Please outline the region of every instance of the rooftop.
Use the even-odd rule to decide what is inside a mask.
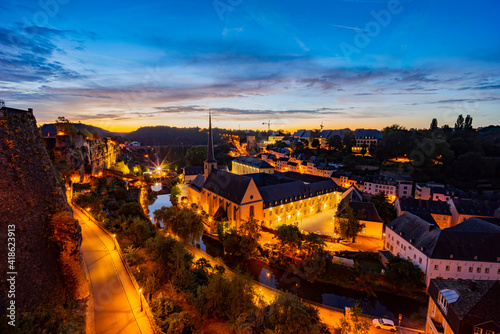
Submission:
[[[413,213],[420,212],[428,212],[432,214],[449,215],[451,216],[451,213],[448,202],[439,201],[425,200],[410,198],[400,198],[399,201],[400,207],[402,211],[408,211]]]
[[[249,157],[245,157],[241,156],[234,159],[233,158],[233,162],[235,162],[254,167],[259,168],[273,168],[270,164],[265,161],[258,159]]]
[[[465,221],[453,227],[441,230],[439,227],[433,225],[413,214],[406,212],[387,225],[391,229],[430,258],[437,259],[448,259],[472,261],[495,262],[499,262],[500,256],[500,232],[493,227],[489,228],[484,228],[488,223],[479,223],[474,219]]]

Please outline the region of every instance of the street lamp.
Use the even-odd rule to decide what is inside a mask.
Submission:
[[[140,311],[143,312],[142,297],[142,288],[141,288],[137,291],[139,291],[140,307],[141,307]]]
[[[113,236],[114,250],[116,250],[116,239],[115,241],[116,237],[116,234],[111,235]]]

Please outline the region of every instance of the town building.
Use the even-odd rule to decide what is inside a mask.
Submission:
[[[417,215],[422,212],[429,213],[437,224],[441,229],[447,228],[452,226],[452,215],[449,206],[447,202],[427,200],[418,199],[410,198],[397,198],[394,204],[398,217],[405,212],[409,212]]]
[[[500,281],[476,280],[460,280],[432,279],[428,287],[429,299],[425,332],[427,334],[496,334],[500,333]]]
[[[244,174],[263,173],[267,173],[271,174],[274,173],[274,167],[265,161],[258,159],[249,157],[245,157],[241,156],[236,158],[232,160],[232,173],[243,175]]]
[[[359,221],[366,226],[363,229],[358,235],[380,239],[382,239],[384,226],[383,221],[379,215],[374,204],[371,202],[364,201],[362,194],[356,187],[352,186],[343,194],[343,198],[338,207],[334,220],[334,230],[338,232],[338,224],[348,205],[352,208],[354,214]]]
[[[425,276],[425,282],[427,286],[432,278],[459,279],[494,280],[500,279],[500,226],[477,218],[471,218],[451,228],[442,229],[410,213],[406,212],[387,225],[385,232],[384,249],[389,251],[394,255],[409,259],[422,270]]]
[[[457,224],[469,218],[473,217],[494,218],[495,216],[495,212],[500,206],[500,200],[488,200],[472,199],[450,198],[447,203],[449,204],[452,215],[452,226]]]
[[[335,171],[337,172],[333,172],[331,176],[334,181],[335,182],[340,186],[347,188],[354,186],[360,191],[363,192],[364,190],[364,184],[365,178],[357,175],[355,175],[351,172],[341,171]]]
[[[352,147],[352,151],[356,153],[360,152],[364,148],[368,149],[371,147],[377,147],[380,142],[381,142],[382,138],[382,134],[379,130],[369,129],[357,129],[354,131],[354,135],[356,143],[354,147]]]
[[[347,128],[346,129],[334,130],[322,130],[319,135],[318,139],[320,140],[320,147],[324,149],[329,148],[328,141],[328,139],[337,135],[342,139],[343,139],[345,131],[346,132],[350,132],[351,130]]]
[[[409,176],[397,175],[387,175],[379,174],[381,175],[368,176],[365,178],[364,185],[364,192],[375,195],[379,193],[384,193],[388,196],[391,201],[395,201],[397,197],[398,198],[411,197],[413,190],[413,182]]]
[[[343,188],[338,187],[332,179],[293,172],[277,173],[255,173],[242,175],[226,172],[217,168],[217,163],[213,155],[210,119],[207,158],[204,163],[204,174],[196,177],[187,188],[190,202],[196,204],[201,208],[214,220],[227,220],[232,227],[238,229],[243,221],[247,221],[252,217],[261,225],[269,227],[275,227],[280,224],[286,224],[299,221],[303,217],[310,216],[322,211],[336,208],[341,199]]]
[[[189,184],[195,179],[197,175],[202,174],[203,174],[204,170],[204,167],[202,166],[188,166],[183,168],[184,179],[184,183]]]

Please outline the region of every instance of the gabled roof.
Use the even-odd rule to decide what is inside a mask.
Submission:
[[[239,175],[228,172],[215,169],[209,175],[204,183],[203,188],[216,194],[236,204],[240,204],[245,194],[252,179],[243,175]],[[193,182],[197,180],[195,179]]]
[[[371,202],[361,202],[353,201],[348,204],[352,209],[354,214],[359,220],[376,222],[383,223],[383,221],[380,217],[376,209],[374,204]],[[336,216],[342,215],[345,211],[345,206],[341,211],[337,211]],[[364,215],[362,215],[362,211],[364,211]]]
[[[355,139],[356,138],[362,138],[373,137],[373,138],[381,140],[382,138],[382,134],[379,130],[373,129],[356,129],[354,132]]]
[[[202,174],[198,174],[188,187],[190,187],[198,191],[199,193],[202,189],[204,184],[204,175]]]
[[[440,233],[439,227],[429,223],[413,214],[406,212],[398,217],[387,225],[387,228],[389,228],[409,242],[417,249],[421,251],[429,257],[430,257]]]
[[[410,198],[398,198],[400,206],[402,211],[408,211],[413,213],[418,212],[428,212],[432,214],[447,215],[451,216],[451,213],[448,202],[438,201],[426,200]]]
[[[500,201],[480,200],[474,200],[462,199],[454,198],[453,201],[457,210],[459,214],[471,215],[482,216],[494,217],[494,213],[496,209],[500,206]]]
[[[264,207],[274,206],[315,196],[325,193],[336,191],[340,189],[333,181],[332,179],[323,177],[306,174],[302,174],[294,172],[267,174],[262,173],[245,175],[248,177],[253,178],[263,199]]]
[[[500,233],[490,229],[486,233],[482,224],[471,223],[466,221],[453,227],[442,230],[418,217],[406,211],[405,213],[391,222],[387,226],[430,258],[437,259],[449,259],[471,261],[497,262],[500,255]],[[465,223],[465,227],[458,226]]]
[[[480,218],[472,217],[459,224],[449,228],[446,230],[459,231],[463,231],[486,232],[500,232],[500,226],[495,224],[494,222],[490,222],[486,220]]]
[[[302,130],[298,130],[292,135],[295,137],[302,137],[303,133],[307,130],[304,129],[300,129]]]
[[[342,138],[344,137],[344,133],[351,130],[347,128],[346,129],[338,130],[322,130],[319,135],[319,138],[328,138],[338,135]]]
[[[432,279],[431,280],[428,290],[430,297],[434,300],[438,307],[442,309],[438,302],[438,298],[439,294],[450,290],[454,291],[459,297],[456,301],[448,304],[448,311],[444,315],[449,326],[454,333],[462,332],[467,333],[473,333],[473,327],[480,325],[484,327],[487,323],[489,326],[493,325],[496,329],[500,328],[500,282],[489,280],[468,280]]]
[[[241,156],[234,159],[233,158],[233,162],[235,162],[254,167],[259,168],[273,168],[270,164],[265,161],[259,159],[248,157],[243,157]]]
[[[187,175],[192,175],[203,174],[204,170],[204,166],[186,166],[188,167],[184,167],[184,174]]]

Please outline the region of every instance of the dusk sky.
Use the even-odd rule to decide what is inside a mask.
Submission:
[[[145,125],[207,126],[207,112],[212,110],[216,127],[267,129],[263,122],[271,121],[271,129],[319,128],[322,122],[326,129],[351,128],[379,128],[396,123],[408,127],[428,127],[432,117],[437,118],[439,125],[453,125],[459,114],[472,115],[474,127],[500,123],[500,1],[389,1],[375,0],[283,1],[239,0],[130,1],[60,0],[22,1],[7,0],[0,2],[0,96],[10,108],[32,108],[39,123],[52,122],[59,116],[116,131],[130,131]]]

